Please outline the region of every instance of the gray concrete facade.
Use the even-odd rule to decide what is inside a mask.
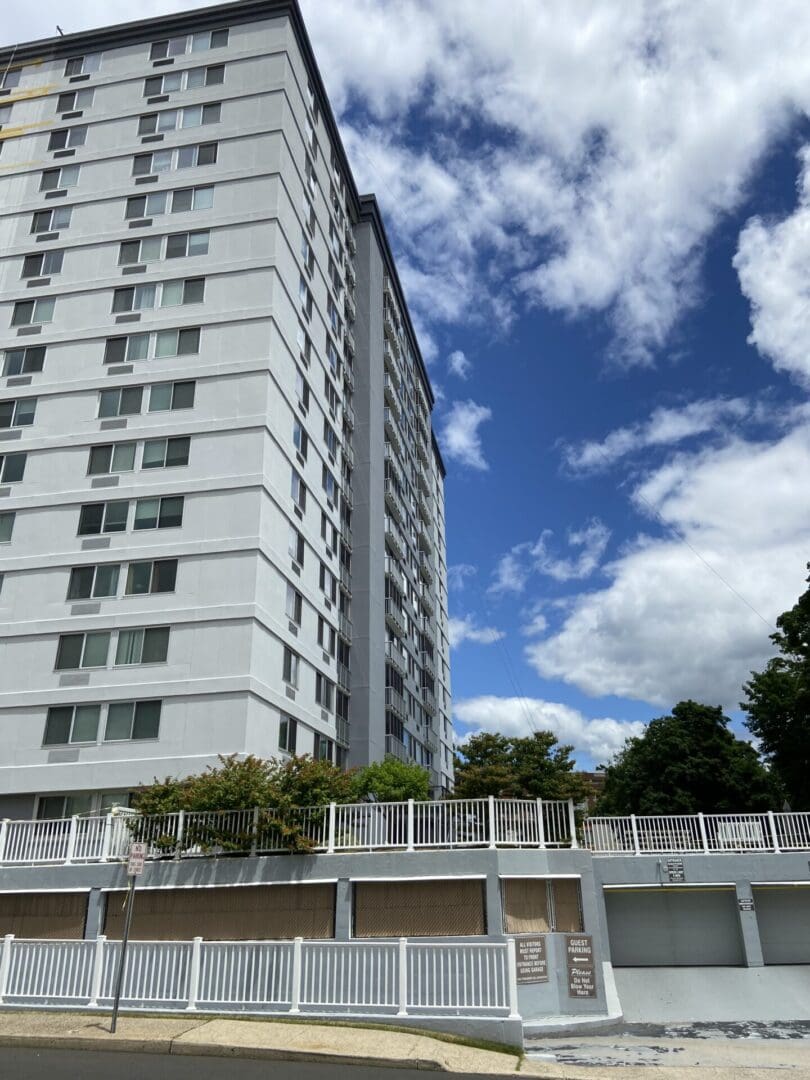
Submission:
[[[376,203],[357,191],[295,0],[244,1],[0,50],[0,69],[14,74],[0,101],[12,111],[0,137],[0,397],[21,403],[0,438],[26,461],[0,488],[0,618],[4,623],[0,661],[0,816],[59,816],[120,802],[153,777],[197,773],[226,753],[276,757],[293,750],[348,764],[379,760],[386,751],[384,407],[383,310],[397,312],[389,326],[403,388],[401,425],[427,428],[426,456],[409,434],[401,449],[403,558],[400,655],[407,657],[406,734],[393,749],[426,767],[437,793],[453,782],[442,461],[430,432],[431,389]],[[155,563],[172,564],[171,583],[160,584]],[[151,651],[139,633],[166,638]],[[420,543],[430,552],[421,578]]]

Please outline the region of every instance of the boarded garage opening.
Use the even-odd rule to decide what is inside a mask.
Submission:
[[[580,896],[580,883],[578,879],[547,879],[507,878],[502,880],[504,921],[504,931],[509,934],[543,933],[552,932],[578,933],[583,931]]]
[[[87,893],[29,893],[25,894],[0,894],[0,935],[13,934],[21,938],[67,939],[79,939],[84,936],[87,902]]]
[[[484,881],[450,879],[434,881],[398,881],[354,883],[354,936],[358,938],[381,937],[401,937],[470,936],[485,934]]]
[[[765,964],[810,964],[810,886],[768,886],[753,887],[753,896]]]
[[[733,887],[708,887],[605,889],[605,896],[612,963],[616,966],[736,966],[745,963],[735,893]]]
[[[335,884],[222,887],[218,888],[146,890],[136,892],[131,937],[142,940],[190,940],[197,935],[209,940],[282,940],[296,937],[326,939],[334,937]],[[104,933],[109,937],[120,939],[123,927],[123,891],[108,894]]]

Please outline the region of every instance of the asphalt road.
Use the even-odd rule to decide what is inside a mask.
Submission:
[[[425,1080],[425,1071],[339,1065],[214,1057],[194,1057],[182,1055],[160,1055],[102,1051],[44,1050],[3,1047],[0,1051],[0,1076],[9,1080],[224,1080],[340,1080],[350,1072],[353,1080]],[[492,1078],[471,1074],[454,1074],[461,1080],[492,1080]]]

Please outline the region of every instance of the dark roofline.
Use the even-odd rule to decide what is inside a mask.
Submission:
[[[355,218],[372,223],[410,335],[431,408],[434,404],[434,396],[410,317],[377,201],[374,195],[359,196],[348,159],[297,0],[237,0],[231,2],[54,37],[0,47],[0,68],[38,60],[75,56],[87,52],[119,47],[151,38],[155,39],[176,34],[282,16],[288,16],[295,32],[308,73],[319,100],[321,114],[338,157]],[[446,472],[434,435],[433,445],[443,476]]]

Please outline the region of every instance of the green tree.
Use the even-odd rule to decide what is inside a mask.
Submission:
[[[419,801],[427,801],[430,795],[428,772],[415,762],[403,762],[389,755],[381,762],[376,762],[359,769],[354,776],[354,789],[357,799],[362,800],[372,795],[380,802],[397,802],[412,799]]]
[[[612,815],[635,814],[663,815],[720,812],[765,811],[778,806],[778,793],[771,774],[762,764],[755,749],[748,743],[736,738],[728,728],[729,720],[720,709],[687,700],[677,704],[670,715],[651,720],[641,736],[629,739],[612,764],[607,765],[605,785],[595,813]]]
[[[759,741],[761,752],[781,784],[786,798],[794,810],[810,811],[810,588],[799,597],[796,604],[777,618],[778,630],[770,639],[782,654],[771,659],[762,672],[752,672],[752,678],[743,688],[747,699],[740,706],[748,715],[746,726]]]
[[[509,738],[503,735],[484,732],[470,737],[455,758],[455,782],[453,798],[479,798],[491,795],[507,798],[573,799],[578,802],[584,799],[590,789],[588,783],[574,771],[575,763],[571,757],[573,746],[559,744],[552,732],[540,731],[526,738]]]

